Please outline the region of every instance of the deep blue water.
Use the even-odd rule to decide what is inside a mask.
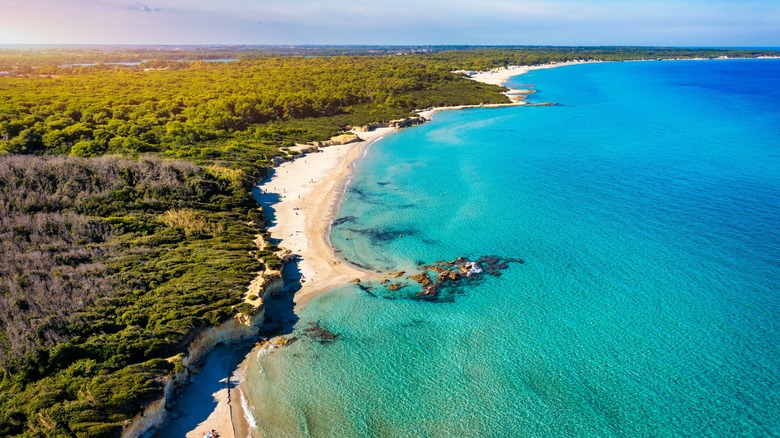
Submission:
[[[358,165],[331,238],[346,259],[381,271],[416,271],[416,263],[488,255],[525,259],[525,264],[512,264],[499,275],[446,292],[443,302],[415,301],[412,285],[394,293],[378,286],[368,293],[353,286],[325,293],[299,312],[301,329],[314,320],[341,336],[333,343],[321,344],[305,339],[257,360],[249,369],[254,413],[265,436],[779,436],[780,428],[780,62],[775,60],[726,60],[589,64],[534,72],[515,78],[509,85],[533,84],[539,91],[530,100],[558,102],[556,107],[519,107],[440,112],[431,123],[399,132],[373,145]]]

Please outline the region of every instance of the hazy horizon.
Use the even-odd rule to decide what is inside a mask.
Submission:
[[[569,0],[541,0],[529,1],[491,0],[479,2],[433,0],[424,4],[402,0],[391,3],[371,4],[356,0],[348,0],[335,5],[318,0],[302,0],[281,4],[268,1],[223,0],[217,4],[204,0],[152,0],[141,2],[118,0],[71,0],[66,3],[53,0],[28,0],[22,4],[14,0],[0,0],[0,45],[208,45],[504,45],[730,47],[780,47],[780,2],[757,0],[747,2],[691,0],[634,1],[602,0],[585,3]]]

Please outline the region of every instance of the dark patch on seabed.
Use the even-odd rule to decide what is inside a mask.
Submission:
[[[332,342],[341,335],[334,333],[322,327],[319,322],[309,322],[308,327],[302,330],[305,336],[312,340],[323,344]]]
[[[345,223],[354,222],[358,219],[354,216],[343,216],[345,217],[338,218],[332,221],[332,226],[339,226]]]
[[[369,192],[359,187],[355,186],[350,186],[347,191],[352,194],[353,194],[363,202],[368,204],[377,205],[383,205],[383,203],[371,198],[375,198],[382,195]]]
[[[422,264],[418,266],[419,272],[413,275],[403,275],[406,273],[397,273],[392,281],[389,277],[383,281],[380,286],[371,286],[363,284],[357,286],[371,297],[389,299],[408,299],[432,302],[453,302],[459,294],[463,294],[467,289],[484,282],[491,276],[497,277],[513,263],[520,264],[524,263],[523,259],[491,255],[493,256],[482,256],[473,261],[464,257],[449,261],[438,261],[428,264]]]
[[[374,268],[370,268],[372,267],[353,261],[348,262],[351,264],[367,271],[370,271]],[[338,250],[337,249],[333,251],[337,253],[341,253],[344,251]],[[345,239],[348,240],[350,239]]]
[[[412,229],[392,229],[388,230],[366,229],[360,229],[350,228],[344,230],[351,232],[367,237],[374,243],[385,242],[391,241],[406,236],[417,236],[420,234],[418,230]]]

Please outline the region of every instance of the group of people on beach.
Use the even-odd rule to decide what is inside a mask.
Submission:
[[[212,429],[204,435],[204,438],[219,438],[219,434],[213,429]]]

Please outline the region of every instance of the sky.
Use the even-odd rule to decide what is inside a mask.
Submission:
[[[630,45],[760,47],[780,47],[780,0],[494,0],[217,0],[0,0],[0,44],[279,44],[456,45]]]

